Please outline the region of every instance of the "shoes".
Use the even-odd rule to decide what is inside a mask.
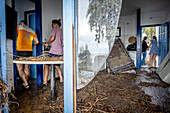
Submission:
[[[157,69],[157,67],[149,67],[149,69]]]
[[[150,67],[147,69],[152,69],[154,67]]]
[[[32,88],[28,85],[26,85],[25,88],[26,90],[30,90]]]
[[[23,88],[27,90],[30,90],[32,88],[28,85],[25,85],[23,82]]]
[[[40,88],[43,89],[45,89],[48,85],[46,82],[45,84],[41,84]]]
[[[65,80],[61,81],[59,82],[61,83],[65,82],[63,81]]]

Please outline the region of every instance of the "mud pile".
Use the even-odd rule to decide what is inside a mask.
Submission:
[[[8,102],[6,93],[7,91],[7,86],[1,78],[0,79],[0,94],[1,96],[0,101],[0,105],[4,105],[7,101]]]
[[[145,94],[137,85],[133,84],[137,75],[135,74],[126,74],[128,73],[120,74],[109,74],[104,70],[99,72],[95,78],[85,87],[77,91],[77,112],[86,113],[92,112],[94,113],[117,112],[121,113],[130,112],[136,112],[140,113],[147,112],[162,112],[162,108],[152,102],[151,103],[151,98],[150,96]],[[56,99],[53,103],[51,100],[51,95],[50,86],[46,88],[48,89],[43,90],[37,87],[36,82],[34,83],[30,83],[32,88],[32,89],[28,91],[24,91],[22,90],[15,93],[17,99],[16,101],[20,104],[19,108],[16,104],[12,104],[10,108],[12,112],[13,113],[18,113],[22,112],[27,113],[33,112],[31,113],[39,113],[48,112],[57,113],[61,113],[64,111],[63,88],[63,84],[58,81],[60,80],[57,80],[56,85]]]
[[[160,110],[160,107],[151,102],[150,96],[145,94],[137,85],[133,85],[131,84],[134,79],[137,76],[134,74],[114,74],[116,75],[111,74],[107,74],[106,71],[101,71],[97,75],[92,82],[82,89],[77,92],[77,107],[79,111],[84,112],[119,112],[123,113],[128,112],[156,112]]]

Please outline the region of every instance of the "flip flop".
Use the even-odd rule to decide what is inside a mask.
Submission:
[[[29,90],[30,88],[30,86],[29,85],[25,85],[23,82],[24,89]]]

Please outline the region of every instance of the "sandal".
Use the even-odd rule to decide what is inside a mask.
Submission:
[[[62,81],[60,78],[60,83],[63,83],[64,81],[63,77],[62,76]]]
[[[65,80],[61,81],[59,82],[61,83],[65,82],[63,81]]]
[[[44,83],[40,85],[39,88],[43,89],[47,89],[45,88],[49,85],[46,83]]]
[[[23,83],[24,88],[27,90],[31,89],[30,88],[30,86],[28,85],[26,85]]]

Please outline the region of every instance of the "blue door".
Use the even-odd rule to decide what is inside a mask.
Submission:
[[[28,15],[29,21],[28,19],[29,25],[29,27],[33,29],[35,32],[36,27],[35,18],[35,13],[32,13]],[[38,78],[36,77],[37,73],[37,69],[35,64],[31,64],[33,65],[30,65],[30,72],[31,78]],[[33,56],[36,56],[36,46],[34,46],[33,49]]]
[[[167,54],[169,50],[168,47],[169,43],[168,39],[169,37],[168,32],[169,34],[169,24],[167,23],[163,24],[159,27],[159,55],[158,59],[159,57],[158,61],[158,65],[160,65],[164,59]]]

